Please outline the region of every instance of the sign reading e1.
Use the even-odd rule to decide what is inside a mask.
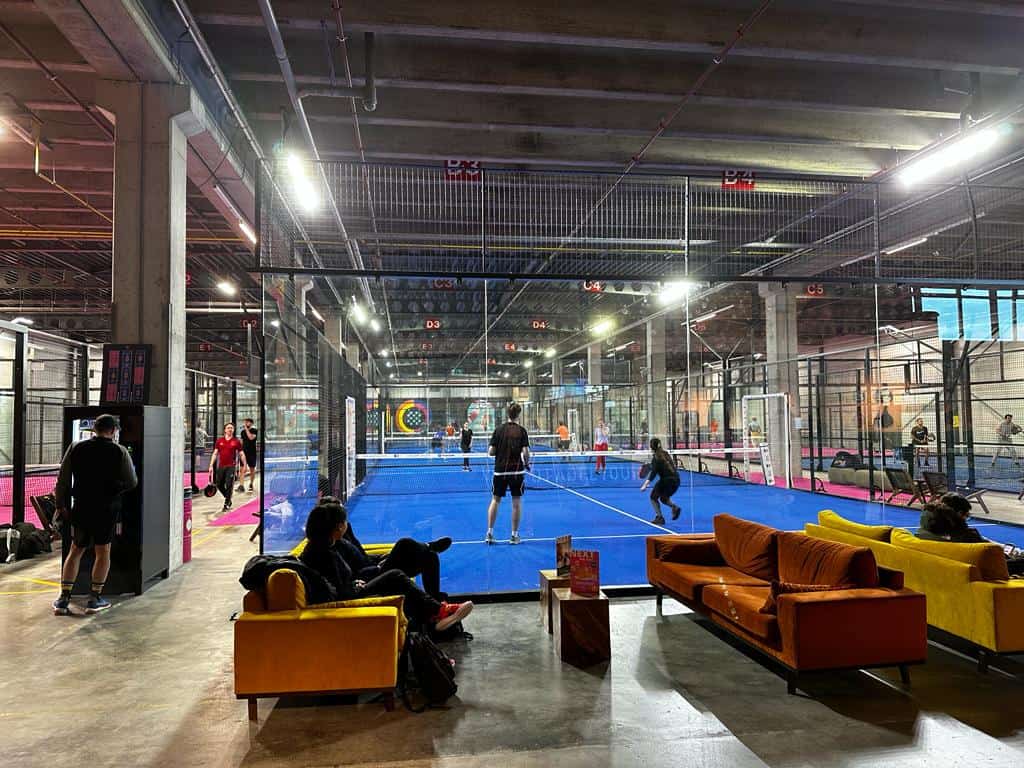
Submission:
[[[438,318],[426,318],[424,326],[426,330],[441,330],[441,320]]]

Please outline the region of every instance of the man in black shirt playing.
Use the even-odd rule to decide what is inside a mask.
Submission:
[[[245,463],[239,478],[238,492],[246,491],[244,483],[246,471],[248,471],[249,479],[248,493],[254,493],[254,481],[256,470],[256,460],[258,436],[258,431],[254,426],[253,418],[244,418],[240,436]]]
[[[931,435],[922,418],[918,418],[915,425],[911,430],[912,445],[914,446],[917,466],[921,466],[921,457],[924,456],[924,466],[929,466],[929,443],[934,441],[934,436]]]
[[[471,451],[473,436],[473,431],[471,430],[469,421],[467,419],[462,426],[460,437],[460,451],[465,454]],[[463,471],[471,471],[469,456],[464,457]]]
[[[508,407],[507,412],[508,421],[496,429],[491,438],[488,454],[495,458],[492,486],[492,498],[488,510],[488,528],[486,536],[486,544],[495,544],[493,529],[500,503],[506,492],[510,492],[512,497],[512,527],[510,543],[514,545],[522,542],[518,530],[522,512],[522,497],[524,490],[524,479],[530,456],[528,435],[526,429],[517,423],[522,407],[513,401]]]
[[[52,604],[55,615],[69,615],[71,594],[77,577],[82,556],[87,548],[93,547],[95,556],[90,593],[86,613],[98,613],[112,606],[101,594],[110,568],[111,544],[120,511],[120,498],[122,494],[135,488],[138,483],[133,463],[126,449],[114,441],[118,427],[116,417],[104,413],[93,422],[93,438],[75,443],[69,448],[62,461],[55,490],[56,506],[62,519],[71,521],[72,544],[63,566],[60,597]]]

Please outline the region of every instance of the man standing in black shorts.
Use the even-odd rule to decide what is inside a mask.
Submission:
[[[258,431],[254,426],[253,418],[244,418],[240,437],[245,464],[242,469],[237,490],[241,492],[245,491],[245,476],[248,472],[249,480],[248,492],[253,494],[255,473],[258,435]]]
[[[522,512],[522,497],[524,490],[524,477],[530,456],[528,435],[526,430],[516,422],[522,410],[521,406],[514,402],[509,404],[507,411],[508,421],[496,429],[491,438],[488,454],[495,458],[492,486],[492,499],[488,508],[488,528],[485,540],[487,544],[495,544],[493,529],[501,500],[507,491],[512,495],[512,527],[510,543],[514,545],[522,542],[518,530]]]
[[[91,614],[106,610],[112,605],[101,595],[110,567],[111,544],[120,511],[120,495],[136,487],[138,481],[132,461],[126,449],[114,441],[119,426],[114,416],[103,413],[93,423],[93,438],[75,443],[69,448],[62,461],[54,494],[60,517],[71,522],[72,545],[63,565],[60,596],[53,604],[54,615],[69,615],[71,595],[84,551],[91,546],[94,550],[91,587],[86,613]]]

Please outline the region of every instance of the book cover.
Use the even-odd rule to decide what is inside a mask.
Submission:
[[[556,538],[556,560],[557,576],[562,577],[570,575],[571,535],[564,535]]]
[[[598,595],[600,590],[599,569],[599,555],[598,551],[574,550],[570,552],[570,588],[573,593],[583,596],[594,597]]]

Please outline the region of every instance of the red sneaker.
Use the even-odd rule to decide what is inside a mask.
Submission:
[[[472,602],[467,601],[462,603],[441,603],[441,607],[438,613],[433,619],[437,630],[443,631],[463,619],[471,613],[474,607]]]

